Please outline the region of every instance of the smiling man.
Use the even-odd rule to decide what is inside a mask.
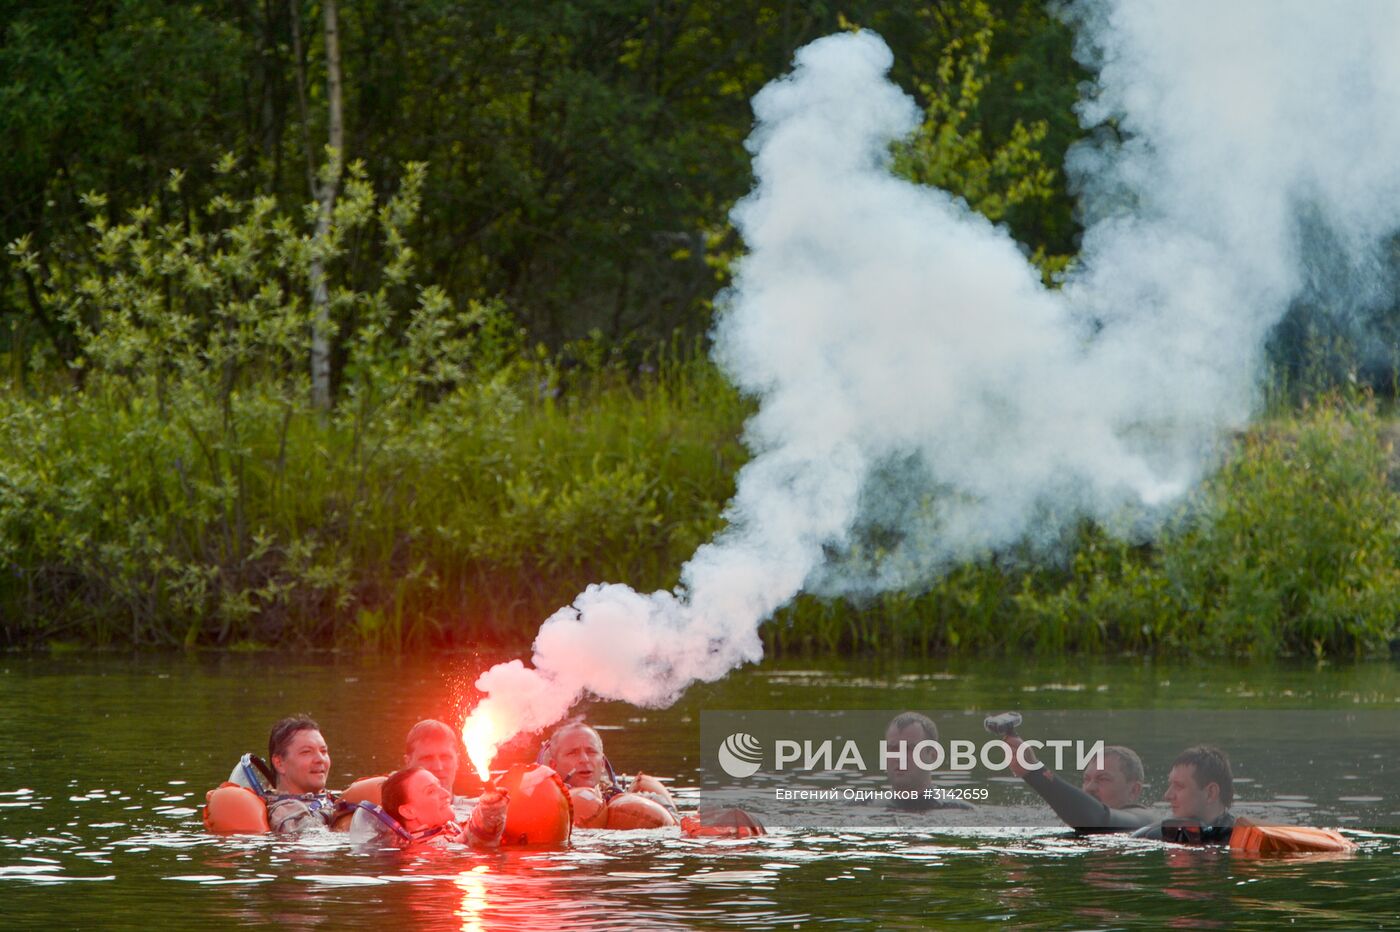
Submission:
[[[269,736],[269,760],[275,775],[273,791],[268,795],[268,814],[271,831],[280,834],[296,834],[319,827],[328,829],[335,815],[337,798],[326,790],[331,761],[327,745],[316,722],[306,714],[284,718],[274,726]]]

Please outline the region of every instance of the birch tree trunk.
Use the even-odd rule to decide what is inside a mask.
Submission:
[[[291,9],[294,50],[298,65],[298,93],[306,142],[308,165],[308,179],[312,195],[319,207],[313,239],[313,254],[309,272],[312,305],[311,384],[313,407],[326,412],[331,408],[331,325],[325,263],[321,253],[330,236],[334,208],[342,175],[344,150],[341,63],[339,46],[337,9],[335,0],[322,0],[327,78],[328,120],[328,163],[321,179],[316,178],[306,103],[304,58],[301,50],[299,0],[288,0]]]

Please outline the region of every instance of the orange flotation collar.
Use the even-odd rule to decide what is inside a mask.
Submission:
[[[1343,852],[1355,850],[1358,846],[1335,830],[1297,826],[1259,825],[1241,818],[1236,820],[1230,839],[1230,849],[1235,852],[1250,854],[1274,854],[1316,852]]]
[[[215,834],[258,834],[270,831],[266,801],[252,790],[238,784],[226,782],[207,792],[203,818],[206,830]]]
[[[509,796],[505,827],[499,843],[503,846],[557,846],[567,844],[570,839],[573,826],[573,807],[570,793],[554,770],[541,764],[515,764],[497,783]]]

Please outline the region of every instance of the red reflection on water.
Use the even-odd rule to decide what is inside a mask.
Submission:
[[[456,912],[457,917],[461,919],[461,932],[485,932],[484,915],[488,906],[487,879],[489,869],[486,865],[480,865],[458,875],[453,882],[462,891],[460,905]]]

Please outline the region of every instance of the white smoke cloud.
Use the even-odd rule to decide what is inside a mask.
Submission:
[[[1191,3],[1175,0],[1126,0],[1073,6],[1082,51],[1101,75],[1080,116],[1088,129],[1113,121],[1118,131],[1072,150],[1068,166],[1088,225],[1076,269],[1060,290],[1047,290],[1012,238],[946,193],[899,180],[889,172],[889,145],[918,126],[919,107],[885,77],[893,60],[882,40],[868,32],[823,38],[798,51],[793,72],[755,97],[754,189],[732,213],[748,247],[715,335],[715,356],[736,384],[762,401],[744,437],[753,453],[727,509],[728,528],[684,566],[679,592],[641,595],[621,585],[593,586],[541,626],[531,669],[516,663],[482,675],[487,708],[508,730],[537,729],[557,720],[584,693],[646,705],[667,704],[695,680],[710,680],[761,655],[757,625],[805,587],[839,593],[918,585],[957,562],[1023,541],[1048,545],[1084,516],[1143,531],[1208,468],[1222,432],[1243,426],[1256,406],[1264,339],[1299,294],[1337,292],[1336,302],[1373,302],[1386,296],[1380,247],[1400,216],[1400,5],[1351,3],[1344,13],[1315,2]],[[1332,254],[1322,263],[1299,248],[1307,230],[1321,230]]]

